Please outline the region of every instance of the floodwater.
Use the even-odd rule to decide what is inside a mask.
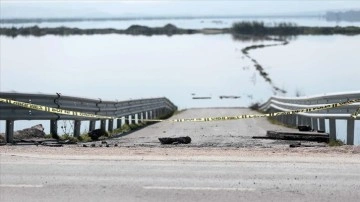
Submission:
[[[11,91],[53,94],[58,93],[79,97],[100,98],[104,100],[123,100],[166,96],[181,109],[197,107],[230,107],[247,106],[255,102],[264,102],[274,93],[271,86],[263,79],[255,69],[252,62],[242,54],[241,49],[256,44],[271,44],[276,42],[270,41],[236,41],[229,34],[215,35],[205,35],[199,34],[193,35],[163,36],[136,36],[111,34],[110,35],[72,36],[17,37],[13,38],[0,36],[0,91]],[[360,50],[360,36],[349,36],[336,35],[332,36],[299,36],[291,40],[288,45],[269,47],[262,49],[251,50],[248,54],[262,65],[274,84],[288,92],[283,96],[308,95],[360,90],[357,85],[360,73],[358,54]],[[359,142],[360,128],[357,120],[355,142]],[[219,96],[241,96],[240,99],[220,99]],[[208,97],[213,99],[192,99],[193,96]],[[15,124],[15,129],[22,129],[25,124]],[[0,132],[4,132],[4,122],[0,123]],[[43,122],[47,131],[49,123]]]

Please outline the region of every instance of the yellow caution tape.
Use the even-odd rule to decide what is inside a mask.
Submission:
[[[351,100],[343,102],[331,104],[326,105],[317,107],[302,109],[283,112],[279,112],[264,114],[243,115],[237,116],[221,117],[199,118],[183,119],[179,119],[169,120],[172,122],[201,122],[212,121],[231,120],[246,119],[251,118],[272,117],[284,115],[289,115],[293,114],[304,113],[322,110],[340,107],[354,103],[360,102],[360,99],[353,99],[355,100]],[[360,107],[356,112],[351,115],[351,117],[356,118],[360,110]]]
[[[302,109],[283,112],[279,112],[264,114],[256,114],[235,116],[217,117],[198,118],[176,119],[169,120],[151,119],[142,119],[145,121],[160,122],[164,121],[175,122],[202,122],[215,121],[232,120],[247,119],[252,118],[271,117],[294,114],[311,112],[316,111],[328,109],[335,108],[355,103],[360,102],[360,98],[358,99],[350,100],[343,102],[331,104],[326,105],[317,107]],[[93,114],[62,109],[43,106],[41,105],[33,104],[24,102],[16,101],[8,99],[0,98],[0,102],[2,102],[22,107],[51,113],[60,114],[83,117],[101,119],[122,119],[118,117],[104,116]],[[359,107],[350,117],[356,118],[360,111]]]
[[[51,113],[68,115],[73,116],[86,117],[90,118],[107,119],[113,119],[113,117],[97,115],[88,113],[74,111],[56,108],[48,107],[40,105],[23,102],[0,98],[0,102],[2,102],[18,106],[22,107],[39,111],[42,111]]]

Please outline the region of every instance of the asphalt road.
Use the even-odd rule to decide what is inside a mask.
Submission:
[[[240,158],[230,161],[220,157],[211,160],[199,158],[195,160],[188,159],[176,160],[172,159],[152,160],[150,156],[145,160],[131,160],[117,157],[112,159],[97,157],[77,159],[72,159],[71,156],[59,159],[38,156],[36,157],[16,155],[1,155],[0,201],[123,201],[230,201],[358,201],[360,194],[360,162],[347,159],[327,158],[317,161],[302,158],[298,161],[291,160],[284,158],[273,159],[268,161],[263,158],[245,159]]]

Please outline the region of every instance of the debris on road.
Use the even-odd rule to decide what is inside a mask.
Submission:
[[[162,145],[163,144],[187,144],[191,143],[191,138],[188,136],[184,137],[180,137],[174,138],[167,137],[163,138],[158,138]]]
[[[307,144],[301,144],[301,142],[297,142],[299,143],[290,144],[289,146],[290,148],[305,147],[326,147],[326,145],[322,145],[316,144],[317,145]]]
[[[304,131],[305,133],[305,131],[307,132],[311,131],[315,131],[310,127],[312,126],[306,125],[299,125],[298,128],[299,131]]]
[[[108,137],[109,135],[105,130],[101,129],[96,129],[94,130],[89,132],[88,134],[92,140],[98,140],[101,136],[105,136]]]
[[[329,141],[329,134],[325,133],[311,132],[293,132],[273,131],[267,131],[267,135],[265,136],[254,136],[251,138],[256,139],[267,139],[286,140],[291,140],[298,141],[302,140],[306,141],[323,142],[328,143]]]

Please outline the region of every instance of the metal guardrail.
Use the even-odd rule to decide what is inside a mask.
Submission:
[[[104,101],[100,99],[93,99],[77,97],[67,96],[59,94],[40,94],[22,93],[0,92],[0,97],[2,98],[34,104],[50,107],[99,115],[106,116],[117,117],[117,128],[121,127],[125,123],[130,124],[134,121],[136,123],[143,121],[145,119],[154,119],[170,115],[178,109],[171,101],[164,97],[160,98],[141,99],[122,101]],[[57,120],[74,120],[74,136],[80,136],[80,127],[81,121],[90,121],[89,128],[90,131],[95,129],[95,123],[98,119],[66,115],[28,109],[18,106],[0,102],[0,120],[6,120],[6,141],[9,143],[13,143],[14,121],[21,120],[50,120],[50,132],[53,134],[57,134]],[[108,131],[114,130],[113,119],[108,120],[101,120],[101,129],[106,129],[106,121],[108,121]]]
[[[347,120],[347,139],[346,143],[350,145],[354,145],[355,121],[360,119],[359,114],[355,119],[350,116],[360,107],[360,103],[354,103],[354,104],[343,106],[341,107],[323,110],[305,113],[301,113],[293,115],[287,115],[274,117],[276,120],[286,125],[292,126],[307,125],[311,126],[315,130],[325,131],[325,120],[329,120],[329,130],[330,140],[335,140],[338,134],[336,134],[336,120]],[[315,96],[298,97],[294,98],[278,97],[272,97],[265,103],[260,106],[260,110],[268,113],[295,110],[315,107],[347,101],[360,98],[360,92],[349,92],[345,93],[338,93]]]

